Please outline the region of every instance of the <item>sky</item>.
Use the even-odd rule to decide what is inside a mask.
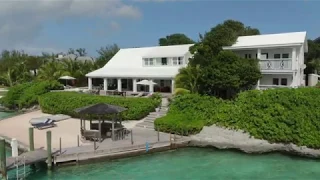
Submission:
[[[203,34],[219,23],[229,19],[241,21],[247,26],[258,28],[262,34],[302,31],[307,31],[308,38],[313,39],[320,36],[320,1],[304,0],[289,1],[263,0],[222,0],[218,1],[212,0],[0,0],[0,50],[11,49],[23,50],[32,54],[38,54],[42,52],[66,52],[70,48],[86,48],[89,56],[97,56],[96,50],[105,46],[116,43],[122,48],[152,46],[157,45],[159,38],[175,33],[183,33],[193,39],[198,41],[199,33]]]

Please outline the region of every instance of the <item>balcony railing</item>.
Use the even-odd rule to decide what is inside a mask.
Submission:
[[[260,65],[261,70],[292,70],[292,60],[290,59],[261,59],[259,63]]]

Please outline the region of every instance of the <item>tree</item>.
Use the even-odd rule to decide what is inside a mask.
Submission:
[[[104,47],[101,47],[98,51],[97,49],[97,54],[98,52],[99,56],[96,60],[96,65],[100,68],[104,66],[104,65],[108,63],[108,62],[120,49],[117,44],[111,44],[113,45],[108,45]]]
[[[198,65],[194,67],[192,66],[188,66],[184,68],[179,69],[179,73],[175,78],[175,87],[178,88],[183,88],[188,90],[193,93],[198,93],[200,83],[201,79],[201,70],[199,65]]]
[[[318,67],[320,66],[319,62],[320,63],[317,59],[320,59],[320,42],[317,41],[318,37],[317,39],[313,41],[314,40],[308,40],[308,53],[305,54],[305,63],[307,67],[306,67],[305,72],[306,74],[317,73],[314,71],[318,71],[319,73],[319,69]]]
[[[190,52],[194,55],[189,61],[189,66],[200,69],[202,71],[194,71],[191,73],[196,73],[191,77],[197,77],[199,83],[197,88],[199,93],[204,94],[212,95],[223,98],[233,98],[239,91],[249,89],[255,86],[257,82],[261,77],[260,68],[259,70],[258,60],[254,59],[244,59],[230,51],[223,51],[222,47],[232,45],[236,40],[238,36],[247,35],[254,35],[259,34],[259,30],[249,27],[238,21],[228,20],[214,27],[203,35],[199,35],[200,41],[190,48]],[[181,79],[180,83],[186,88],[190,82],[187,78]],[[177,76],[177,77],[181,76],[186,72],[181,71]]]
[[[74,48],[69,48],[68,52],[66,53],[69,54],[74,54],[78,56],[86,56],[87,54],[86,49],[84,48],[72,49]]]
[[[159,45],[162,46],[176,45],[187,44],[194,44],[195,42],[184,34],[179,33],[175,33],[159,39]]]

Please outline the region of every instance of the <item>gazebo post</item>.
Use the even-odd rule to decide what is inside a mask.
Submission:
[[[112,121],[112,141],[114,141],[114,124],[115,116],[113,116]]]
[[[101,129],[101,120],[100,116],[98,116],[99,118],[98,117],[99,123],[99,142],[102,142]]]

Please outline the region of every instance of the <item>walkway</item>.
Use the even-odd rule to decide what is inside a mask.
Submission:
[[[143,122],[137,124],[136,126],[139,127],[151,129],[154,129],[154,122],[157,118],[165,116],[167,114],[168,108],[169,103],[168,98],[162,98],[162,100],[159,112],[151,112],[148,116],[144,118]]]

